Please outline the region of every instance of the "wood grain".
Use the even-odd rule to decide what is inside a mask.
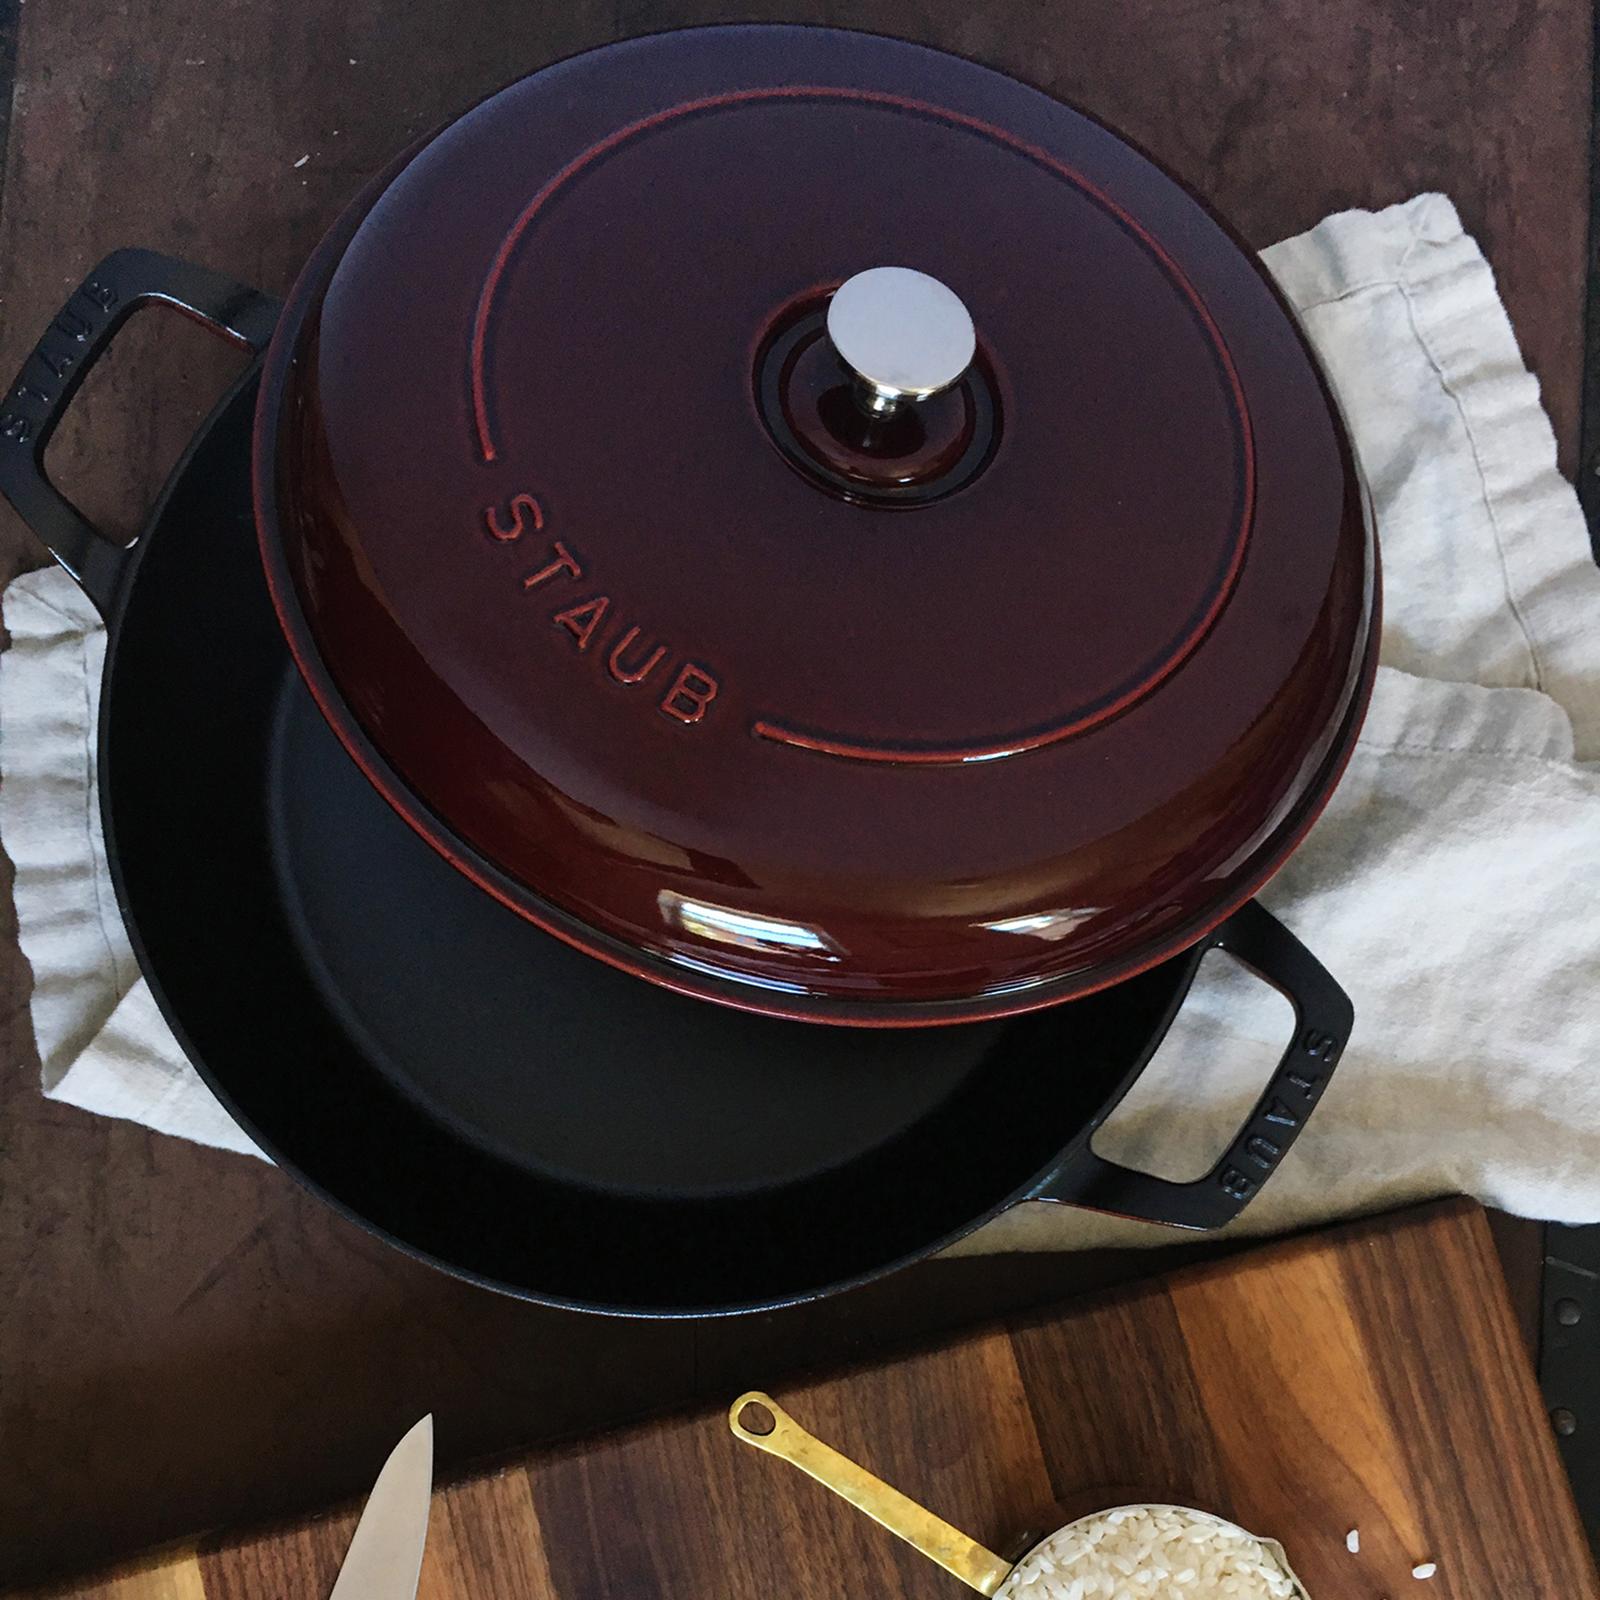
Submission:
[[[1141,1493],[1166,1494],[1189,1504],[1223,1506],[1226,1484],[1211,1427],[1207,1425],[1196,1378],[1172,1303],[1165,1295],[1145,1292],[1123,1295],[1070,1320],[1051,1320],[1018,1330],[1013,1336],[1045,1454],[1054,1498],[1067,1501],[1087,1484],[1122,1485]]]
[[[1015,0],[570,0],[560,5],[361,0],[31,0],[22,10],[0,225],[0,375],[8,376],[67,289],[108,248],[138,242],[175,251],[279,290],[340,206],[397,146],[498,83],[577,48],[648,29],[737,17],[846,22],[939,44],[1014,71],[1112,120],[1213,197],[1257,245],[1291,233],[1340,205],[1381,205],[1431,186],[1450,193],[1487,250],[1570,463],[1576,432],[1587,161],[1590,11],[1582,0],[1474,0],[1417,6],[1409,0],[1081,0],[1069,7]],[[0,1583],[31,1581],[215,1525],[284,1514],[358,1491],[372,1456],[424,1408],[438,1413],[440,1461],[451,1464],[767,1378],[800,1358],[857,1359],[887,1342],[1152,1268],[1150,1259],[940,1263],[829,1307],[695,1328],[593,1323],[517,1305],[444,1279],[376,1244],[270,1170],[44,1101],[27,1009],[31,978],[16,946],[7,864],[0,858],[0,1274],[8,1296],[0,1342]],[[54,457],[72,488],[111,525],[132,528],[229,359],[196,331],[154,312],[76,408]],[[43,556],[0,507],[0,582]]]
[[[469,1480],[436,1497],[416,1600],[497,1600],[501,1595],[523,1600],[557,1600],[558,1593],[550,1573],[543,1529],[536,1512],[529,1475],[521,1469],[511,1469],[491,1477]]]
[[[1348,1574],[1344,1541],[1350,1527],[1360,1529],[1363,1559],[1378,1570],[1402,1574],[1423,1558],[1424,1532],[1397,1433],[1413,1419],[1386,1406],[1374,1380],[1381,1353],[1359,1332],[1337,1254],[1303,1253],[1292,1273],[1274,1273],[1270,1265],[1244,1264],[1229,1282],[1197,1278],[1175,1285],[1170,1294],[1197,1375],[1205,1415],[1212,1420],[1226,1479],[1235,1491],[1233,1514],[1248,1526],[1268,1528],[1297,1524],[1304,1536],[1295,1549],[1296,1566],[1312,1593],[1331,1593]],[[1283,1327],[1306,1330],[1301,1340],[1274,1334]],[[1425,1361],[1423,1338],[1416,1338],[1417,1356]]]
[[[799,1422],[985,1542],[1001,1550],[1048,1505],[1063,1500],[1072,1516],[1132,1492],[1216,1509],[1280,1540],[1317,1600],[1409,1592],[1415,1562],[1438,1562],[1428,1600],[1596,1600],[1600,1584],[1546,1425],[1481,1210],[1451,1202],[1191,1270],[1095,1305],[964,1337],[901,1362],[792,1385],[777,1392]],[[436,1493],[419,1600],[597,1600],[624,1595],[814,1600],[861,1592],[894,1598],[966,1594],[959,1584],[792,1468],[735,1442],[720,1409],[535,1456],[494,1476],[456,1483]],[[327,1593],[354,1519],[348,1514],[218,1545],[120,1580],[56,1593],[86,1600],[265,1600]],[[1360,1554],[1345,1549],[1348,1528],[1361,1529]]]
[[[207,1590],[197,1554],[188,1548],[166,1552],[74,1589],[75,1600],[207,1600]]]
[[[1422,1235],[1408,1232],[1393,1241],[1394,1292],[1380,1296],[1348,1260],[1341,1264],[1347,1295],[1366,1347],[1379,1350],[1397,1325],[1423,1330],[1428,1358],[1424,1366],[1378,1361],[1372,1370],[1380,1406],[1408,1421],[1397,1437],[1425,1531],[1434,1531],[1455,1520],[1451,1508],[1493,1497],[1521,1436],[1532,1431],[1542,1446],[1552,1439],[1532,1367],[1511,1357],[1518,1343],[1516,1327],[1504,1316],[1457,1317],[1452,1310],[1457,1290],[1450,1280],[1460,1264],[1450,1253],[1436,1253]],[[1518,1494],[1515,1519],[1520,1542],[1509,1541],[1493,1519],[1467,1523],[1454,1531],[1460,1558],[1482,1574],[1485,1593],[1528,1597],[1559,1592],[1539,1585],[1527,1568],[1526,1551],[1562,1540],[1572,1513],[1568,1495]],[[1461,1448],[1458,1419],[1468,1418],[1476,1448]],[[1484,1382],[1484,1373],[1501,1372],[1501,1382]]]

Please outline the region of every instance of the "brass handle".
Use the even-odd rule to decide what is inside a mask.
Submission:
[[[735,1400],[728,1417],[735,1437],[800,1469],[981,1594],[992,1597],[1013,1571],[1011,1564],[802,1429],[770,1396],[755,1390]]]

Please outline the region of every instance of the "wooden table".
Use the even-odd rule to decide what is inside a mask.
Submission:
[[[1138,1497],[1201,1507],[1279,1540],[1310,1595],[1356,1599],[1411,1591],[1416,1564],[1436,1564],[1429,1600],[1600,1600],[1600,1582],[1515,1325],[1481,1209],[1459,1200],[1325,1231],[1037,1316],[986,1326],[891,1361],[775,1386],[772,1398],[806,1428],[1009,1560],[1065,1521]],[[498,1470],[436,1489],[416,1600],[702,1600],[832,1599],[855,1591],[888,1600],[957,1600],[969,1590],[787,1464],[757,1455],[730,1436],[727,1390],[697,1412],[531,1454]],[[203,1539],[35,1600],[271,1600],[328,1595],[351,1543],[353,1506],[308,1521]]]
[[[1036,81],[1116,123],[1219,203],[1251,240],[1262,245],[1345,205],[1385,205],[1428,187],[1448,191],[1487,250],[1572,471],[1577,446],[1589,130],[1590,15],[1580,0],[1417,8],[1404,0],[1088,0],[1070,7],[1025,0],[863,0],[849,8],[758,0],[734,10],[709,0],[566,0],[561,5],[335,0],[0,0],[0,73],[15,45],[15,87],[0,208],[0,371],[9,374],[70,283],[106,249],[133,242],[172,249],[279,292],[338,207],[395,147],[507,78],[588,44],[675,24],[758,17],[837,20],[945,45]],[[200,1528],[290,1512],[354,1492],[424,1397],[438,1414],[444,1465],[736,1386],[795,1362],[855,1359],[886,1341],[995,1314],[1154,1265],[1104,1257],[932,1264],[830,1305],[728,1324],[610,1325],[510,1303],[425,1270],[337,1219],[275,1171],[43,1102],[8,894],[0,896],[0,1513],[0,1584],[74,1567]],[[88,386],[51,456],[60,478],[102,522],[130,529],[217,387],[225,358],[196,331],[151,312]],[[1535,1304],[1535,1236],[1510,1228],[1507,1260],[1527,1315]],[[40,561],[38,548],[0,511],[0,581]]]

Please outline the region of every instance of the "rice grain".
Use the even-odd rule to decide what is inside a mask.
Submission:
[[[1099,1513],[1068,1525],[1040,1544],[1019,1563],[999,1591],[995,1600],[1157,1600],[1181,1590],[1182,1600],[1305,1600],[1304,1594],[1273,1548],[1235,1525],[1207,1513],[1174,1506],[1135,1506]]]

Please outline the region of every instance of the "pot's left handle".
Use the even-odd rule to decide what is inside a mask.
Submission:
[[[49,480],[44,464],[44,451],[80,384],[128,316],[142,304],[160,301],[192,317],[227,338],[259,354],[268,344],[280,307],[276,300],[213,271],[149,250],[128,247],[108,255],[75,289],[24,362],[0,412],[0,491],[104,615],[109,612],[131,549],[105,538]]]
[[[1295,1031],[1262,1095],[1220,1159],[1206,1175],[1190,1182],[1176,1182],[1115,1164],[1097,1155],[1090,1147],[1093,1129],[1062,1158],[1027,1198],[1063,1202],[1178,1227],[1213,1230],[1242,1212],[1286,1154],[1325,1091],[1354,1023],[1352,1003],[1327,971],[1287,928],[1255,901],[1249,901],[1207,938],[1204,947],[1224,950],[1288,997],[1295,1012]],[[1115,1101],[1096,1116],[1096,1129],[1115,1108]]]

